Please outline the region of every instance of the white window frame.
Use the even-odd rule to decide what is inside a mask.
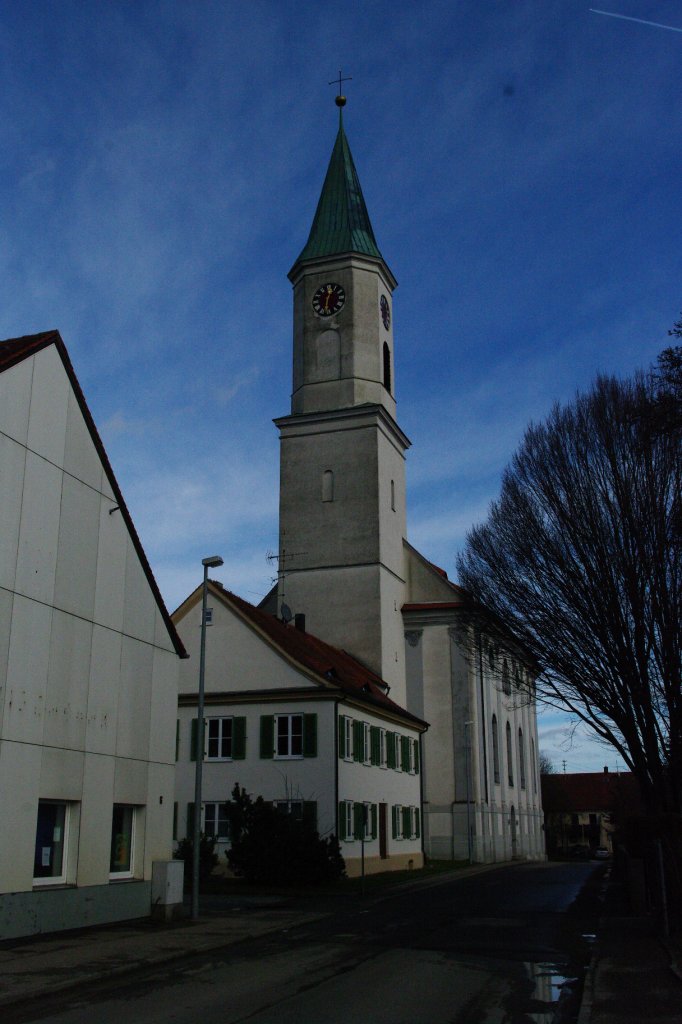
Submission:
[[[353,761],[353,721],[349,716],[344,716],[345,755],[344,758],[347,761]]]
[[[344,821],[345,827],[343,831],[346,837],[344,841],[348,842],[355,841],[354,812],[354,802],[349,800],[343,801],[345,823]]]
[[[202,804],[202,830],[205,835],[209,836],[219,842],[225,842],[230,840],[230,833],[229,820],[225,814],[220,815],[220,807],[226,807],[227,801],[207,801]],[[208,807],[213,809],[212,817],[214,822],[217,822],[218,834],[214,832],[210,832],[207,826],[207,811]],[[225,824],[225,834],[220,835],[220,825],[221,819]]]
[[[370,724],[366,722],[362,722],[363,730],[363,756],[362,760],[365,765],[371,764],[371,739]]]
[[[36,817],[36,834],[34,840],[34,849],[38,839],[37,828],[41,805],[47,805],[63,808],[63,817],[61,825],[54,825],[52,843],[42,848],[43,856],[47,856],[49,851],[53,851],[55,842],[59,844],[61,851],[61,869],[59,875],[42,875],[33,877],[33,885],[37,887],[49,885],[65,885],[68,878],[70,815],[70,803],[66,801],[39,799]],[[58,828],[60,830],[59,838],[55,841],[54,834]]]
[[[396,840],[402,840],[406,838],[403,833],[403,809],[404,805],[397,804],[395,805],[396,827]]]
[[[304,800],[275,800],[273,803],[274,808],[281,813],[290,815],[296,820],[303,821],[304,804]]]
[[[385,769],[387,766],[387,730],[383,728],[380,729],[379,757],[380,767]]]
[[[134,805],[119,803],[114,803],[112,810],[112,821],[111,826],[112,830],[111,841],[111,845],[113,848],[113,830],[115,809],[119,807],[130,813],[129,852],[129,867],[118,871],[112,869],[112,861],[110,855],[110,865],[109,876],[110,880],[134,878],[136,846],[136,834],[137,828],[138,808]]]
[[[371,841],[372,837],[372,803],[368,801],[364,801],[363,804],[365,810],[364,833],[364,842]]]
[[[206,749],[205,760],[210,761],[231,761],[233,757],[232,753],[233,749],[234,735],[234,720],[232,716],[216,716],[205,719],[205,745]],[[218,735],[217,737],[218,749],[222,751],[223,741],[228,737],[224,737],[225,723],[229,723],[229,746],[230,752],[228,756],[221,753],[214,755],[210,754],[211,740],[211,727],[212,723],[218,723]]]
[[[274,726],[275,732],[275,747],[274,758],[281,760],[303,759],[304,717],[303,713],[289,713],[285,714],[279,714],[274,716],[275,722]],[[286,721],[288,725],[285,736],[280,736],[280,721]],[[295,719],[300,720],[300,734],[296,735],[293,729],[293,724]],[[287,753],[280,753],[280,738],[286,739],[286,743]],[[300,743],[300,753],[292,752],[297,739]]]
[[[401,734],[394,732],[393,737],[395,766],[395,770],[399,772],[403,772],[402,765],[402,741]]]

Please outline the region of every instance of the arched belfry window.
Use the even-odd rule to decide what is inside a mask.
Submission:
[[[494,782],[499,785],[500,782],[500,766],[499,747],[498,724],[496,715],[492,715],[492,742],[493,762]]]
[[[390,394],[391,391],[391,353],[387,342],[383,342],[383,385]]]
[[[322,502],[332,502],[334,499],[334,473],[330,470],[325,470],[322,479]]]

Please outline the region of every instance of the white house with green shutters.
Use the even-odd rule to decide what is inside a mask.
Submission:
[[[205,685],[205,734],[201,818],[202,831],[214,837],[223,870],[230,840],[226,806],[236,782],[252,795],[272,802],[281,812],[309,819],[321,835],[337,834],[349,875],[359,873],[363,850],[367,873],[422,865],[421,782],[421,741],[427,724],[392,701],[387,684],[357,660],[306,632],[302,621],[288,625],[209,580],[210,625],[207,629]],[[197,718],[201,601],[199,586],[172,616],[190,657],[180,668],[176,758],[175,839],[191,834],[194,817],[194,785],[197,750]]]

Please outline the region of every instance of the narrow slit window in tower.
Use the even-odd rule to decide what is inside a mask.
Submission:
[[[389,393],[391,393],[391,356],[389,347],[387,342],[383,342],[383,382],[384,386]]]
[[[334,499],[334,474],[330,469],[323,472],[322,485],[322,502],[332,502]]]

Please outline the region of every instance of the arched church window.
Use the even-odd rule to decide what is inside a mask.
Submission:
[[[508,782],[510,787],[514,787],[513,757],[512,738],[510,722],[507,722],[506,727],[506,740],[507,760]]]
[[[334,474],[330,469],[323,472],[322,483],[322,502],[332,502],[334,499]]]
[[[522,729],[519,727],[518,734],[518,744],[519,766],[519,777],[521,790],[526,788],[525,760],[524,741]]]
[[[383,342],[383,382],[384,386],[389,393],[391,392],[391,356],[389,347],[387,342]]]
[[[492,727],[491,731],[492,737],[493,766],[494,778],[494,782],[498,784],[500,783],[500,766],[499,747],[498,724],[496,715],[492,715]]]
[[[502,677],[502,684],[503,692],[507,695],[511,695],[511,687],[510,676],[507,661],[505,658],[503,662]]]
[[[533,738],[531,738],[531,761],[530,768],[533,780],[533,791],[536,795],[537,791],[537,770],[536,759],[535,746]]]

